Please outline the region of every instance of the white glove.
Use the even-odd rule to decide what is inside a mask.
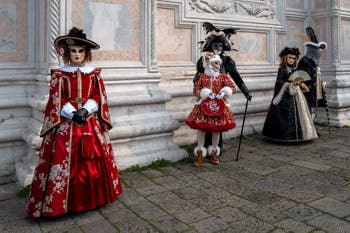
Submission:
[[[215,94],[211,92],[208,94],[208,97],[213,100],[214,98],[215,100]]]
[[[221,92],[215,96],[217,97],[215,98],[219,99],[223,99],[225,95],[225,93],[223,92]]]

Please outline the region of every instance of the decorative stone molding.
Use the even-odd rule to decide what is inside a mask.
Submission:
[[[258,18],[262,18],[271,19],[275,18],[276,14],[276,4],[275,0],[260,0],[242,1],[224,0],[220,1],[210,0],[189,0],[188,4],[190,5],[190,10],[200,13],[220,14],[237,15],[252,16]]]

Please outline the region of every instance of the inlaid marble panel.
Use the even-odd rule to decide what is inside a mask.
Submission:
[[[159,62],[166,61],[192,61],[192,46],[196,46],[196,44],[192,45],[192,29],[188,28],[180,28],[175,26],[175,9],[168,9],[158,8],[157,13],[157,58]]]
[[[276,49],[275,58],[278,63],[279,61],[279,53],[285,46],[292,47],[296,47],[300,49],[301,54],[304,54],[304,40],[301,39],[300,34],[305,34],[304,30],[304,21],[302,20],[288,20],[287,22],[287,26],[288,30],[286,36],[285,34],[281,35],[279,33],[276,37]]]
[[[28,1],[20,0],[1,0],[0,5],[0,62],[22,62],[27,61],[28,57]]]
[[[296,9],[304,9],[304,0],[294,0],[292,1],[286,1],[286,4],[287,8]]]
[[[350,45],[349,47],[350,41],[350,20],[342,20],[340,23],[340,31],[341,29],[340,38],[340,47],[342,48],[340,53],[341,57],[341,60],[345,61],[344,60],[349,62],[350,60]]]
[[[327,9],[327,5],[329,0],[314,0],[314,8],[317,10],[322,10]]]
[[[348,0],[340,0],[340,8],[345,9],[350,9],[350,1]]]
[[[285,40],[282,42],[284,46],[294,47],[298,47],[302,53],[303,49],[304,51],[304,42],[305,42],[300,36],[301,34],[305,34],[304,29],[305,31],[304,25],[304,21],[300,20],[301,21],[295,20],[289,20],[287,23],[288,30],[287,33]]]
[[[325,17],[324,19],[316,20],[315,21],[315,25],[316,25],[314,29],[317,36],[317,38],[319,42],[322,41],[326,42],[328,44],[327,38],[327,34],[328,26],[327,20]],[[323,61],[327,60],[327,55],[328,51],[327,49],[321,51],[321,58],[319,58]]]
[[[100,50],[94,52],[94,60],[109,61],[135,61],[140,60],[140,15],[141,2],[138,0],[76,0],[72,2],[72,19],[73,25],[84,29],[88,37],[95,41],[101,46]]]
[[[242,32],[238,32],[232,39],[234,43],[234,47],[240,51],[237,53],[233,53],[233,55],[237,61],[239,60],[241,64],[250,64],[267,63],[267,34],[265,33]]]

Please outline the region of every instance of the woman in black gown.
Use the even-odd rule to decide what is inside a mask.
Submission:
[[[318,137],[317,133],[311,118],[309,108],[303,92],[307,90],[299,77],[293,81],[289,78],[295,70],[300,53],[298,48],[293,48],[285,47],[279,54],[281,60],[274,91],[274,97],[271,103],[263,128],[262,133],[266,138],[277,141],[284,141],[291,142],[312,140]]]

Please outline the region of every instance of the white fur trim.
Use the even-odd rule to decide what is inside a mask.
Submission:
[[[61,66],[60,70],[66,72],[72,73],[76,72],[79,69],[81,72],[85,74],[90,73],[95,70],[95,68],[91,66],[76,67],[76,66],[67,65],[62,67]]]
[[[93,99],[88,99],[83,106],[83,108],[85,108],[88,112],[90,114],[96,112],[98,109],[98,103]]]
[[[194,155],[197,156],[197,151],[200,150],[202,151],[202,154],[203,158],[206,157],[207,153],[207,149],[204,147],[200,147],[196,146],[194,149]]]
[[[233,92],[231,88],[227,86],[223,87],[220,91],[220,92],[224,92],[226,94],[224,95],[231,96]]]
[[[65,103],[61,110],[60,115],[68,119],[72,119],[72,118],[74,114],[73,112],[77,111],[76,110],[74,106],[69,102]]]
[[[310,42],[305,42],[304,44],[305,46],[310,45],[315,47],[320,48],[321,45],[324,45],[326,50],[327,48],[327,43],[322,41],[318,43]]]
[[[207,88],[203,88],[202,90],[201,88],[200,94],[200,98],[204,100],[205,99],[209,96],[209,93],[211,93],[211,90]]]
[[[220,151],[221,153],[220,147],[217,146],[215,150],[213,145],[210,145],[208,148],[208,154],[210,155],[212,151],[215,151],[216,155],[219,156],[220,156]]]
[[[208,68],[207,66],[204,72],[207,76],[217,78],[220,74],[219,70],[215,70],[211,65],[208,65]]]
[[[220,156],[220,151],[221,153],[220,149],[221,148],[217,146],[216,149],[215,149],[213,145],[209,145],[211,146],[208,146],[208,153],[210,156],[211,152],[215,151],[216,155],[216,156]]]

